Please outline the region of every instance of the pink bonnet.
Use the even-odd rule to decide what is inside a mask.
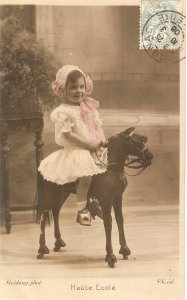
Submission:
[[[64,65],[63,67],[59,69],[56,75],[56,79],[52,84],[52,89],[55,95],[58,96],[62,96],[63,94],[68,76],[72,71],[78,70],[84,76],[86,84],[86,94],[89,95],[92,93],[93,89],[93,82],[90,77],[91,76],[86,76],[82,70],[77,66],[71,65]]]

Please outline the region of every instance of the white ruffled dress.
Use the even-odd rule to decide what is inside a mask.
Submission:
[[[61,104],[51,113],[50,117],[53,122],[55,122],[55,141],[58,145],[63,146],[60,150],[54,152],[41,161],[40,165],[38,169],[41,173],[44,179],[53,182],[57,184],[63,184],[75,181],[79,178],[85,176],[91,176],[95,174],[104,173],[106,170],[106,166],[97,164],[94,159],[94,155],[88,150],[77,146],[76,144],[72,143],[64,137],[63,133],[72,131],[83,137],[91,141],[90,134],[85,123],[81,117],[80,112],[80,106]],[[95,120],[97,128],[101,127],[102,123],[99,118],[97,110],[95,110]],[[105,163],[107,161],[107,154],[103,155]]]

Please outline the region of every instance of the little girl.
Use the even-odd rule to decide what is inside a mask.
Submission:
[[[79,179],[79,184],[77,190],[78,209],[77,222],[83,225],[91,225],[91,220],[89,211],[85,209],[87,199],[87,195],[90,184],[92,175],[105,172],[106,170],[105,165],[99,165],[95,160],[94,152],[93,151],[98,149],[101,142],[105,142],[105,136],[102,128],[102,124],[97,109],[99,106],[99,102],[86,96],[91,94],[93,89],[93,82],[79,67],[71,65],[65,65],[57,71],[56,80],[52,84],[52,88],[55,95],[62,97],[63,103],[52,112],[50,117],[53,122],[55,122],[55,142],[64,148],[54,152],[43,160],[42,160],[38,170],[40,171],[44,179],[62,185],[66,183],[73,182]]]

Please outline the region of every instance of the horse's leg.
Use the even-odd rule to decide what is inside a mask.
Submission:
[[[49,250],[46,245],[45,236],[45,226],[47,222],[47,219],[49,215],[49,212],[52,208],[57,199],[59,199],[61,186],[58,185],[54,183],[43,180],[42,184],[43,198],[39,201],[41,201],[40,205],[43,207],[39,209],[40,219],[40,230],[41,230],[39,242],[39,246],[37,258],[40,259],[44,257],[44,254],[48,254],[49,252]]]
[[[66,245],[64,241],[62,240],[60,231],[59,226],[59,214],[62,206],[68,197],[70,193],[70,192],[66,191],[68,192],[63,191],[62,195],[60,197],[56,202],[55,206],[52,209],[53,216],[54,222],[54,235],[56,239],[54,250],[55,252],[59,251],[61,247],[65,247]]]
[[[117,261],[116,257],[113,252],[111,235],[112,231],[112,224],[111,211],[112,205],[110,199],[109,200],[107,196],[105,200],[100,202],[102,208],[103,214],[103,219],[105,231],[106,239],[106,250],[107,254],[105,260],[108,264],[110,267],[114,267],[114,266]]]
[[[124,258],[124,259],[128,259],[128,254],[129,256],[131,254],[130,250],[127,245],[126,242],[124,231],[124,220],[122,212],[122,194],[121,194],[117,197],[115,197],[113,204],[114,211],[117,224],[119,233],[119,241],[121,248],[120,246],[119,254],[122,254]]]
[[[40,231],[39,246],[38,252],[37,259],[42,259],[44,256],[44,254],[49,254],[49,250],[47,246],[46,247],[45,236],[45,225],[47,220],[48,210],[43,210],[40,218],[40,227],[41,233]]]

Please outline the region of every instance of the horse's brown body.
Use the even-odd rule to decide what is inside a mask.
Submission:
[[[102,210],[106,239],[106,256],[105,261],[107,261],[109,266],[114,267],[117,260],[113,252],[111,237],[112,227],[111,210],[114,209],[115,218],[117,223],[119,234],[119,239],[120,247],[119,252],[125,259],[130,255],[130,251],[126,243],[124,231],[124,223],[122,211],[122,195],[127,185],[126,177],[122,176],[125,162],[129,154],[136,155],[137,157],[142,155],[141,151],[144,147],[144,143],[140,138],[138,150],[137,144],[134,148],[132,144],[128,147],[128,134],[125,141],[119,134],[119,138],[115,138],[108,144],[108,159],[109,163],[107,167],[107,172],[93,176],[91,186],[88,194],[88,198],[97,198],[100,204]],[[54,222],[54,235],[56,239],[54,251],[58,251],[60,248],[65,246],[65,242],[62,240],[59,225],[59,213],[63,204],[71,193],[75,193],[75,183],[66,184],[61,186],[54,183],[42,180],[43,190],[43,203],[40,203],[39,212],[41,229],[40,240],[40,245],[37,258],[43,258],[45,254],[50,253],[45,242],[45,227],[49,211],[52,210]],[[153,158],[149,155],[149,162]]]

